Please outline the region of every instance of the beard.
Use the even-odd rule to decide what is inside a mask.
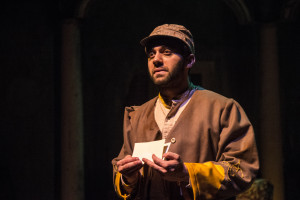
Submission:
[[[174,70],[170,71],[167,69],[165,70],[169,73],[164,78],[160,78],[164,76],[160,75],[157,75],[155,78],[153,72],[149,73],[150,77],[154,84],[160,88],[168,88],[175,87],[184,79],[182,78],[184,75],[184,66],[183,62],[179,62],[173,69]]]

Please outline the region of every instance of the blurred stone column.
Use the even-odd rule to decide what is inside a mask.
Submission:
[[[282,133],[281,127],[280,108],[280,97],[279,74],[277,34],[277,24],[262,24],[261,29],[261,50],[260,54],[261,80],[261,99],[260,103],[261,107],[260,111],[261,115],[260,134],[259,139],[260,143],[261,167],[262,176],[271,182],[274,186],[274,200],[284,200],[284,188],[283,165]]]
[[[62,125],[61,148],[61,200],[84,200],[84,177],[83,142],[83,114],[82,107],[81,74],[81,61],[79,20],[75,19],[66,19],[62,25],[62,56],[61,77],[62,89],[61,93],[62,101]]]

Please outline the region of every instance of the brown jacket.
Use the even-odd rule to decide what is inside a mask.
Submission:
[[[201,165],[210,161],[212,165],[217,165],[223,167],[224,178],[220,181],[220,186],[214,191],[209,189],[208,183],[203,179],[212,179],[213,173],[204,174],[195,176],[191,193],[194,199],[225,199],[235,195],[249,187],[255,177],[259,167],[258,158],[254,135],[253,128],[241,106],[236,101],[224,97],[208,90],[197,90],[193,95],[189,103],[181,114],[173,128],[166,138],[166,142],[175,141],[169,148],[169,152],[173,152],[179,154],[184,163],[200,163],[196,167]],[[112,164],[115,165],[117,161],[123,158],[127,155],[132,155],[135,142],[144,142],[158,140],[162,137],[154,118],[154,108],[157,97],[138,107],[129,107],[125,109],[124,124],[124,144],[118,157],[112,160]],[[166,181],[162,179],[160,175],[144,166],[144,174],[131,197],[137,199],[181,199],[180,190],[177,183]],[[119,184],[118,180],[114,184]]]

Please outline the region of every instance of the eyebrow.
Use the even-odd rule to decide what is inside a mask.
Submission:
[[[164,45],[160,45],[161,47],[162,48],[158,50],[160,50],[171,49],[169,50],[176,51],[176,49],[172,47]],[[148,53],[154,51],[154,48],[156,47],[152,47],[148,52],[147,50]]]

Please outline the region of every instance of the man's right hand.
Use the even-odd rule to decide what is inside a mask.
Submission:
[[[131,155],[127,155],[126,157],[116,163],[118,170],[122,175],[125,180],[126,184],[130,185],[136,182],[138,182],[137,181],[139,174],[139,169],[144,166],[140,159],[136,157],[132,157]]]

